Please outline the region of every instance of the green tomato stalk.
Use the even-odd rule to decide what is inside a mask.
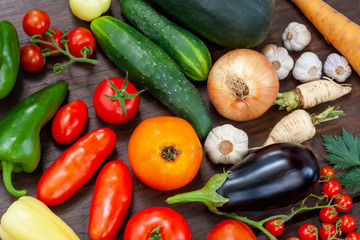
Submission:
[[[325,205],[320,205],[316,203],[315,206],[306,206],[305,203],[307,199],[311,197],[316,198],[319,200],[327,199],[327,195],[321,196],[310,194],[307,198],[303,199],[300,205],[297,209],[292,209],[290,214],[287,215],[283,214],[272,216],[259,221],[252,220],[246,217],[240,216],[233,212],[231,213],[227,213],[219,211],[218,208],[222,206],[230,200],[220,195],[216,192],[219,188],[224,183],[227,178],[228,172],[220,174],[216,174],[212,177],[208,181],[203,188],[193,191],[185,193],[179,194],[170,197],[165,201],[169,204],[184,202],[201,202],[205,204],[211,212],[216,213],[216,214],[240,221],[256,228],[263,232],[269,239],[274,240],[278,239],[270,233],[264,226],[267,221],[277,218],[279,218],[279,221],[285,222],[289,220],[299,213],[304,211],[325,208],[333,208],[340,205],[333,204],[335,205],[331,204],[334,197]]]
[[[75,62],[79,62],[88,63],[95,65],[97,64],[97,60],[93,59],[90,59],[86,57],[90,52],[91,54],[93,50],[90,46],[85,46],[81,51],[83,57],[79,58],[72,55],[69,50],[68,43],[67,45],[68,40],[65,39],[67,32],[61,37],[61,42],[64,46],[65,49],[62,49],[55,41],[53,35],[56,32],[50,28],[49,28],[45,31],[44,35],[51,41],[47,42],[43,40],[41,35],[35,35],[30,38],[31,43],[36,44],[45,44],[53,47],[57,49],[56,50],[52,50],[48,48],[42,50],[42,56],[45,57],[49,56],[55,53],[59,53],[59,52],[67,56],[70,60],[66,63],[65,64],[57,63],[54,66],[54,71],[55,73],[59,73],[66,67],[71,64]]]

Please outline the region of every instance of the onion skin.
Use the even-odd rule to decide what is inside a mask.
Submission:
[[[218,59],[210,72],[207,84],[208,92],[211,102],[219,113],[223,116],[231,120],[244,121],[255,119],[265,113],[273,104],[277,97],[279,89],[279,81],[275,69],[269,60],[263,55],[255,50],[247,49],[236,49],[227,53]]]

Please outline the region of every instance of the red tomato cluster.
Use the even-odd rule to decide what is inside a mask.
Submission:
[[[20,53],[20,65],[23,70],[30,72],[35,72],[40,70],[45,65],[47,56],[57,56],[62,53],[54,44],[64,51],[66,50],[64,43],[68,45],[68,50],[72,56],[77,57],[75,58],[90,57],[93,53],[96,46],[95,39],[92,33],[87,29],[82,27],[78,27],[72,30],[65,36],[62,31],[56,28],[50,28],[50,17],[44,11],[35,9],[28,12],[25,15],[22,23],[25,33],[31,37],[37,35],[43,42],[39,44],[28,44],[22,47]]]

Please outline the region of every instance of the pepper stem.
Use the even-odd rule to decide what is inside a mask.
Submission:
[[[13,163],[3,160],[0,162],[2,163],[3,177],[4,184],[6,188],[9,193],[16,197],[20,197],[26,195],[26,193],[27,193],[25,189],[20,190],[16,190],[13,185],[12,183],[11,176],[12,173],[15,165]]]
[[[326,108],[325,111],[319,114],[312,114],[311,117],[314,124],[314,125],[318,125],[318,124],[336,119],[340,116],[343,115],[345,115],[343,111],[341,110],[336,110],[334,106],[330,107],[330,106]]]
[[[294,91],[292,91],[294,90],[282,93],[278,93],[277,99],[275,100],[274,104],[279,106],[279,110],[281,110],[285,109],[288,111],[298,108],[299,102],[300,101],[296,99]]]

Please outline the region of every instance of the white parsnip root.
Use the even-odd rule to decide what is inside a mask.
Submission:
[[[351,92],[352,88],[349,84],[339,84],[328,78],[324,78],[319,80],[308,82],[300,85],[295,88],[295,90],[283,93],[279,93],[276,101],[275,102],[276,105],[279,105],[280,110],[285,109],[289,111],[296,108],[307,109],[315,106],[319,104],[335,100]]]

